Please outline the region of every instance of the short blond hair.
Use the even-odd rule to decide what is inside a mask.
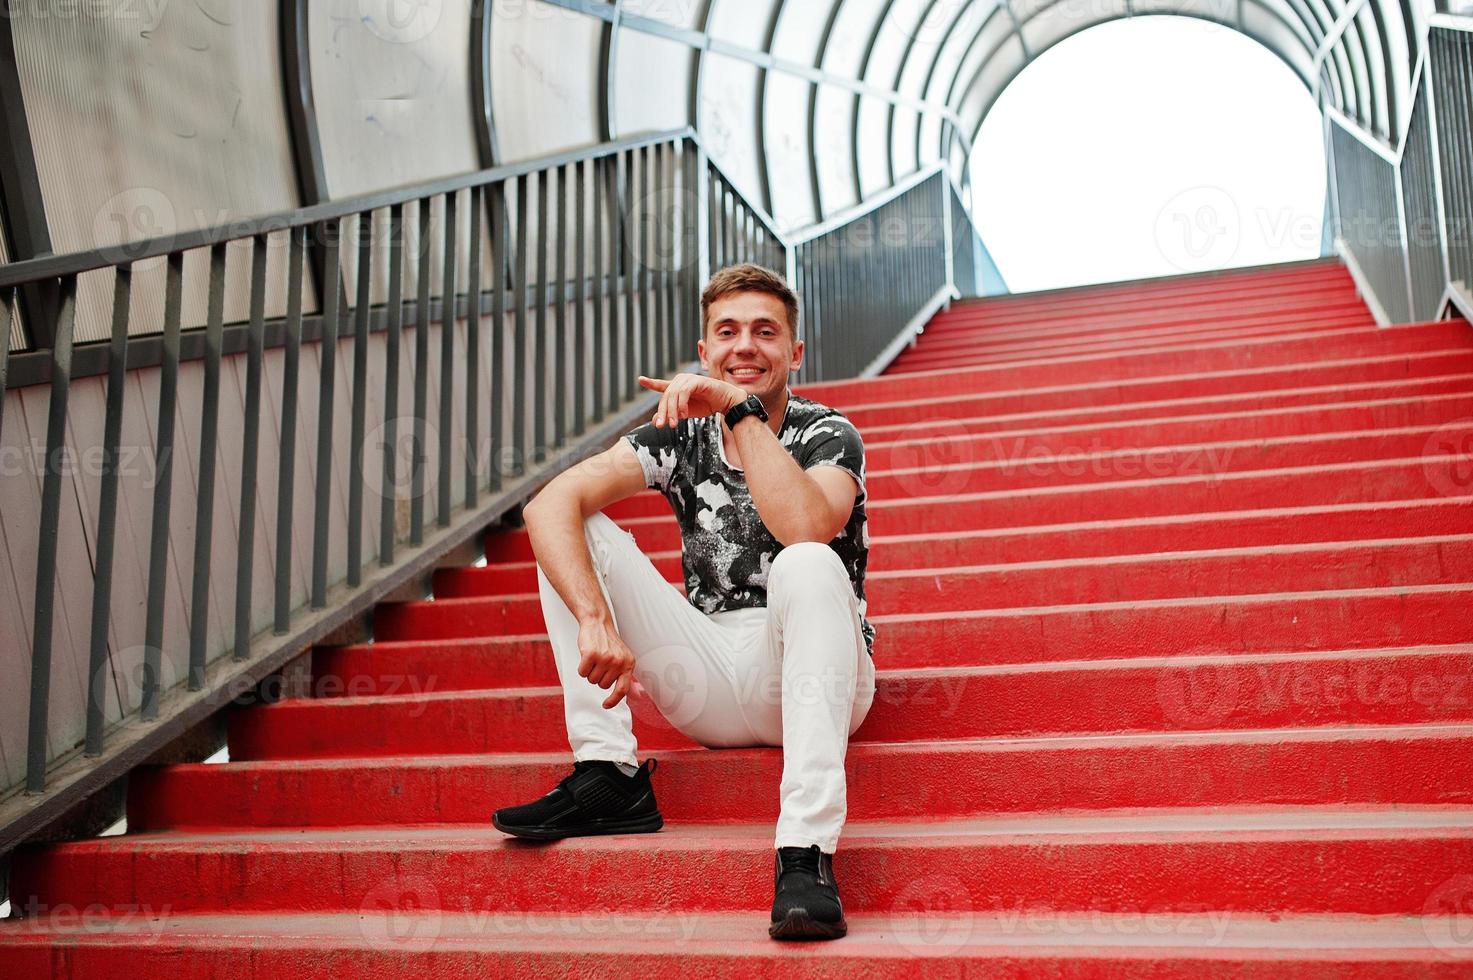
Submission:
[[[748,291],[765,293],[781,300],[785,306],[790,333],[795,343],[798,339],[798,327],[799,313],[797,296],[781,276],[769,269],[752,263],[742,263],[723,268],[712,275],[701,294],[702,332],[703,338],[709,324],[709,311],[712,304],[726,295],[737,292]]]

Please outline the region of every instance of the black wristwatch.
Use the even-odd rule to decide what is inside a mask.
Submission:
[[[765,423],[768,421],[769,416],[759,397],[752,393],[742,402],[726,411],[724,416],[727,426],[733,430],[738,422],[750,415],[755,415]]]

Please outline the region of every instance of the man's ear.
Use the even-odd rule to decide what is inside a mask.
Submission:
[[[795,342],[790,366],[790,370],[795,371],[800,369],[804,350],[804,341],[800,340]]]
[[[702,370],[709,372],[709,368],[706,357],[706,346],[703,338],[698,341],[698,354],[701,364]]]

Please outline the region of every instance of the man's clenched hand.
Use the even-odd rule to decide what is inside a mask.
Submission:
[[[581,657],[578,671],[579,675],[602,688],[613,690],[603,703],[605,709],[612,708],[627,696],[631,684],[634,656],[612,626],[601,622],[589,621],[580,626],[578,645]]]

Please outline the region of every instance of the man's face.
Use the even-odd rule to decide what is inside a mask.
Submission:
[[[779,397],[787,385],[789,372],[800,368],[804,343],[794,340],[788,324],[786,306],[778,297],[763,292],[739,291],[723,296],[711,304],[704,338],[698,344],[702,365],[711,377],[733,384],[771,404]]]

